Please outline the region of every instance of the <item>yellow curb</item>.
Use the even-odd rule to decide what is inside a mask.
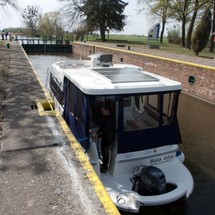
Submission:
[[[74,151],[76,155],[76,156],[82,165],[83,169],[86,171],[86,175],[90,181],[93,186],[96,193],[104,207],[105,210],[107,214],[112,215],[120,215],[120,213],[111,199],[105,188],[97,175],[94,170],[83,150],[80,144],[76,139],[72,133],[70,129],[63,118],[59,112],[56,112],[56,116],[59,120],[60,124],[68,138],[70,142],[71,147]]]

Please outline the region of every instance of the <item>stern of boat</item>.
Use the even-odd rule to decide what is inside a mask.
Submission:
[[[194,184],[192,176],[189,171],[177,156],[177,146],[169,147],[169,151],[165,147],[160,149],[156,149],[156,156],[149,156],[149,151],[143,156],[141,158],[141,153],[136,154],[132,156],[131,154],[116,156],[115,159],[115,166],[113,161],[111,167],[108,174],[101,174],[101,180],[109,193],[113,201],[120,210],[129,211],[134,213],[138,212],[141,206],[155,206],[167,204],[172,203],[184,197],[188,198],[193,190]],[[160,170],[164,174],[166,182],[166,189],[164,193],[158,194],[146,193],[146,194],[139,192],[134,188],[135,178],[138,174],[145,166],[150,166],[155,167]]]

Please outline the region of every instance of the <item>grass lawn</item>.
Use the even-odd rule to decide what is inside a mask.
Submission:
[[[147,38],[146,36],[128,35],[109,35],[109,38],[107,38],[107,42],[112,43],[117,43],[127,45],[131,45],[146,46],[148,43]],[[195,56],[194,52],[191,50],[186,49],[184,48],[179,44],[173,44],[168,42],[166,37],[165,39],[164,37],[164,41],[161,45],[161,43],[157,41],[150,41],[149,44],[159,45],[160,46],[160,50],[165,51],[171,53],[182,54],[184,55]],[[214,59],[214,52],[209,52],[209,48],[205,48],[202,52],[199,53],[199,57],[202,57]],[[89,35],[88,38],[89,41],[100,41],[99,38]],[[83,40],[87,40],[86,36]]]

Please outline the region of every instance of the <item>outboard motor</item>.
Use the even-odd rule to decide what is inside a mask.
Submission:
[[[157,195],[162,194],[166,192],[166,179],[164,174],[159,168],[152,166],[146,166],[144,167],[143,167],[139,175],[134,179],[134,183],[133,190],[140,194],[141,195]]]

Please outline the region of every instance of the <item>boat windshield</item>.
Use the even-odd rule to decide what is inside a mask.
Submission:
[[[181,143],[181,137],[177,119],[177,111],[178,99],[180,91],[176,91],[172,92],[161,92],[152,94],[148,94],[128,95],[123,97],[123,101],[121,105],[119,105],[118,138],[118,153],[124,153],[144,150],[163,146],[168,145],[177,144]]]
[[[103,119],[101,112],[101,103],[107,99],[111,100],[113,105],[113,112],[116,123],[116,133],[118,145],[118,153],[124,153],[143,150],[172,144],[177,144],[181,143],[181,138],[177,118],[177,111],[178,99],[180,91],[176,91],[172,92],[162,92],[151,94],[122,95],[102,96],[92,96],[90,99],[90,104],[89,127],[91,131],[96,131]]]
[[[176,104],[177,100],[175,93],[171,92],[170,93],[160,94],[142,95],[138,95],[128,96],[124,97],[123,102],[124,109],[123,120],[124,130],[127,131],[133,130],[150,128],[157,127],[160,125],[164,125],[169,124],[171,123],[176,113],[176,108],[177,108]]]

